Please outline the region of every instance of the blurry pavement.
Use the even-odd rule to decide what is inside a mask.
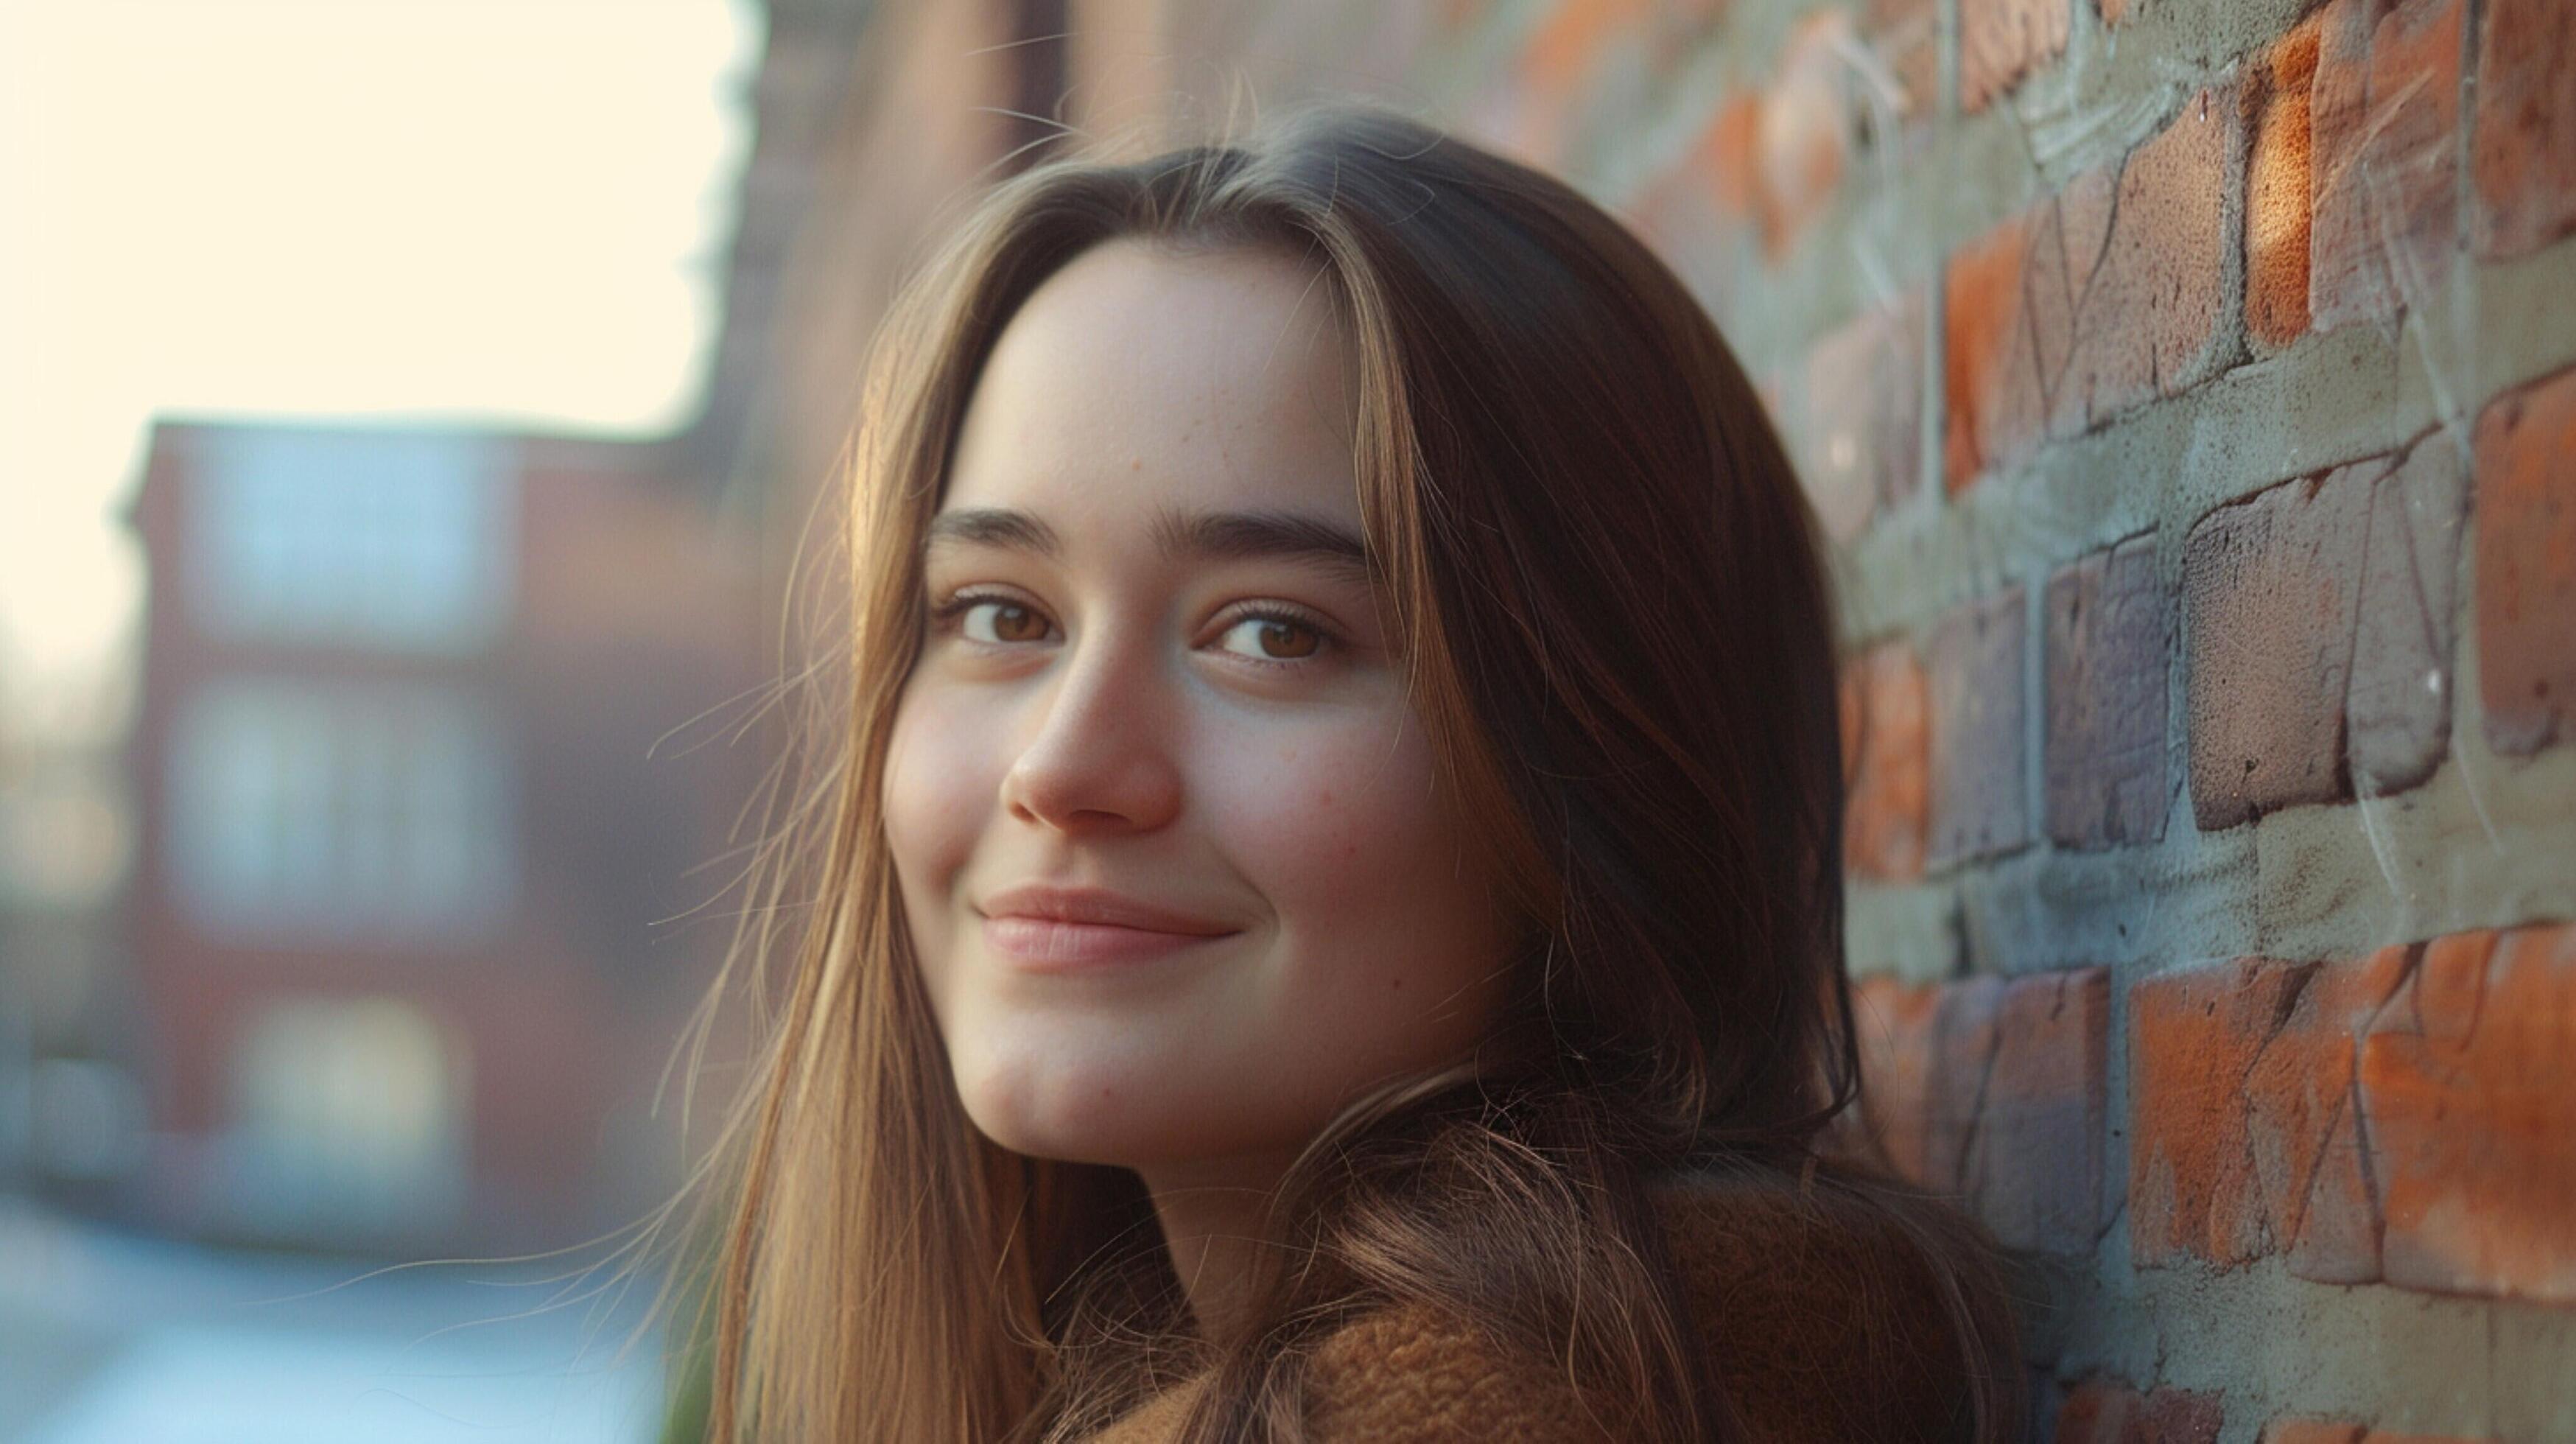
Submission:
[[[542,1282],[570,1268],[457,1264],[405,1268],[367,1278],[372,1264],[214,1250],[107,1230],[0,1194],[0,1444],[406,1444],[471,1440],[486,1444],[652,1440],[661,1420],[660,1336],[629,1342],[652,1280]]]

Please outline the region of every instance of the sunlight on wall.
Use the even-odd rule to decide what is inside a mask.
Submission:
[[[0,0],[0,684],[0,699],[96,672],[132,620],[141,573],[114,510],[131,491],[144,421],[154,412],[441,416],[630,432],[666,431],[689,419],[713,335],[737,173],[750,136],[743,100],[763,23],[751,0],[390,0],[324,4],[263,0]]]

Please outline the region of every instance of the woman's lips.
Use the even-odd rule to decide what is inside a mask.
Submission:
[[[1060,969],[1150,961],[1199,945],[1217,942],[1237,934],[1180,933],[1102,923],[1078,922],[1021,915],[986,916],[982,925],[987,946],[1032,967]]]

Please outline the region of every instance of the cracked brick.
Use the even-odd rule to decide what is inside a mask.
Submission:
[[[2448,748],[2457,567],[2466,508],[2466,478],[2453,437],[2438,431],[2417,442],[2390,471],[2373,482],[2346,715],[2349,768],[2357,791],[2366,796],[2383,795],[2420,784],[2433,772]]]
[[[2065,51],[2071,26],[2071,0],[1959,0],[1959,77],[1961,110],[1971,114],[1982,110],[2036,68]]]
[[[2481,412],[2474,431],[2476,602],[2481,692],[2487,741],[2497,752],[2527,754],[2576,732],[2576,470],[2567,459],[2576,455],[2576,369],[2499,396]]]
[[[2197,825],[2205,832],[2235,826],[2287,806],[2348,800],[2352,794],[2344,756],[2345,717],[2373,483],[2389,468],[2385,458],[2276,486],[2212,512],[2194,527],[2186,543],[2183,584],[2189,776]]]
[[[2023,458],[2044,438],[2074,436],[2158,396],[2175,395],[2207,378],[2231,354],[2232,330],[2225,253],[2236,241],[2224,227],[2241,123],[2233,89],[2209,89],[2193,95],[2173,121],[2116,167],[2085,173],[2056,195],[1960,249],[1945,271],[1945,485],[1954,492]]]
[[[2488,0],[2482,16],[2476,78],[2477,109],[2472,137],[2473,240],[2480,257],[2500,259],[2532,252],[2576,228],[2576,87],[2569,83],[2570,56],[2576,56],[2576,9],[2562,0]]]
[[[1935,868],[2015,850],[2029,842],[2027,790],[2024,774],[2023,591],[2016,587],[1954,609],[1933,626],[1926,646],[1930,696],[1929,866]]]
[[[2319,17],[2320,41],[2311,99],[2312,246],[2309,307],[2315,329],[2394,317],[2415,297],[2446,284],[2457,235],[2457,135],[2463,0],[2334,0]]]
[[[2294,963],[2258,958],[2149,978],[2131,990],[2131,1144],[2129,1192],[2133,1262],[2161,1267],[2189,1257],[2227,1268],[2285,1252],[2292,1273],[2322,1281],[2360,1284],[2378,1276],[2378,1233],[2366,1139],[2352,1106],[2359,1041],[2408,972],[2413,951],[2396,946],[2351,963]]]
[[[2109,971],[2096,967],[2014,979],[1994,999],[1994,1045],[1972,1132],[1966,1139],[1959,1184],[1973,1211],[2008,1245],[2064,1254],[2089,1253],[2101,1228]]]
[[[2576,924],[2447,937],[2430,946],[2402,994],[2378,1012],[2360,1049],[2359,1084],[2384,1229],[2383,1270],[2388,1283],[2422,1290],[2513,1298],[2563,1305],[2576,1299],[2576,1101]]]
[[[2044,758],[2048,836],[2063,848],[2098,848],[2159,840],[2163,836],[2167,794],[2167,665],[2170,609],[2156,576],[2154,535],[2150,532],[2093,553],[2053,574],[2046,590]]]
[[[1926,1186],[1954,1193],[1962,1189],[1998,1047],[1997,1023],[2006,983],[2000,977],[1981,975],[1944,986],[1932,1023],[1924,1107],[1923,1169]]]

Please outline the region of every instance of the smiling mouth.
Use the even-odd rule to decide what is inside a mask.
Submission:
[[[1042,971],[1085,969],[1146,962],[1238,936],[1238,932],[1182,933],[1111,924],[1017,915],[987,916],[981,925],[987,945],[1025,967]]]

